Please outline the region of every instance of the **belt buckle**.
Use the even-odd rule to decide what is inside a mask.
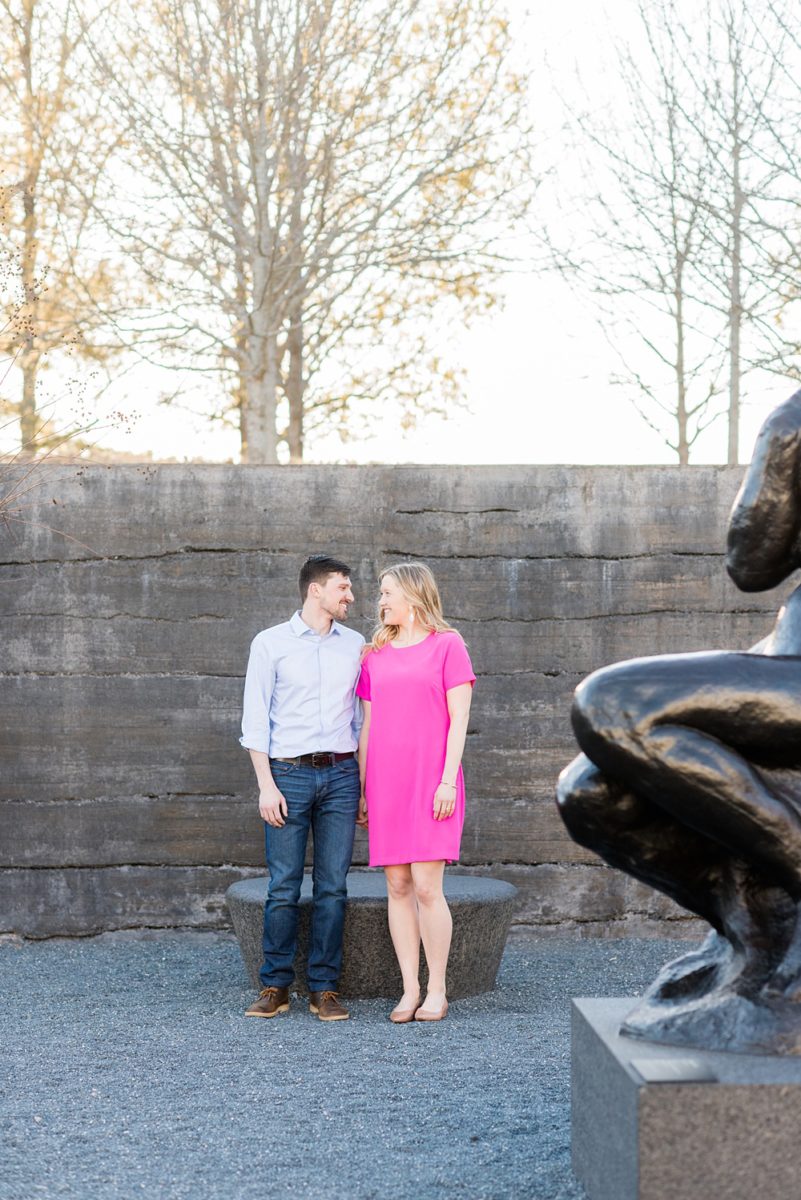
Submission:
[[[312,767],[317,768],[331,765],[333,755],[329,752],[312,752]]]

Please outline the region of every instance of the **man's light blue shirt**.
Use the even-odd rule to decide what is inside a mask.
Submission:
[[[312,630],[297,611],[290,621],[262,631],[252,641],[245,683],[241,746],[263,752],[273,757],[292,757],[316,751],[349,752],[356,750],[361,717],[360,705],[355,695],[355,687],[359,676],[361,651],[365,639],[357,632],[335,622],[324,637]]]

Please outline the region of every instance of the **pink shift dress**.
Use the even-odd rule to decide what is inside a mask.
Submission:
[[[450,725],[446,694],[450,688],[476,680],[463,638],[455,631],[434,632],[416,645],[398,648],[390,644],[366,654],[355,694],[372,703],[367,756],[365,791],[368,810],[369,862],[372,867],[458,859],[465,807],[464,781],[461,766],[458,771],[455,810],[451,816],[437,822],[433,815],[434,794],[443,776],[447,737]]]

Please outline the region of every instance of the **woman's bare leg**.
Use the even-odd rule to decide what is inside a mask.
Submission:
[[[387,885],[389,930],[401,972],[403,984],[403,994],[396,1007],[400,1011],[415,1007],[419,1000],[420,925],[411,868],[408,864],[384,867]]]
[[[420,930],[429,973],[428,992],[422,1009],[427,1012],[438,1012],[442,1009],[446,996],[446,975],[452,932],[452,919],[443,891],[444,861],[412,863],[411,870],[420,919]]]

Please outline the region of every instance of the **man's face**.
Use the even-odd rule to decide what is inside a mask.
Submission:
[[[354,598],[351,588],[351,582],[349,578],[341,574],[330,574],[324,583],[312,584],[312,588],[316,589],[316,596],[321,609],[334,620],[341,621],[347,620],[349,607],[353,602]]]

